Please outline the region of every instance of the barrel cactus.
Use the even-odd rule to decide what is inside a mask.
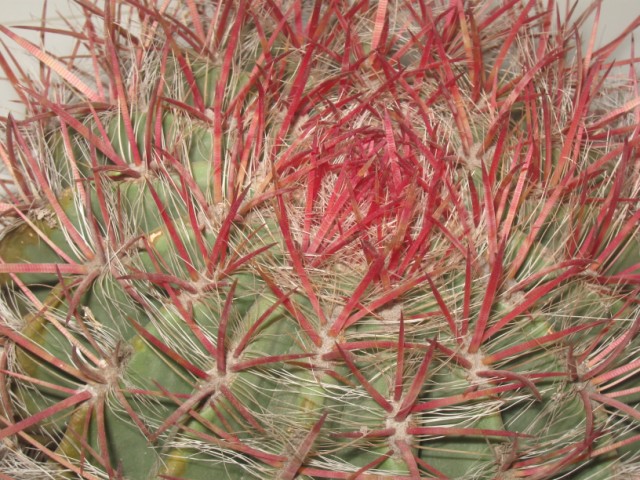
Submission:
[[[108,479],[419,479],[633,479],[640,475],[640,149],[640,106],[634,60],[612,60],[613,50],[640,22],[636,21],[613,42],[597,49],[595,27],[583,47],[579,29],[589,14],[598,19],[599,2],[582,16],[559,14],[554,2],[435,0],[240,0],[234,1],[76,0],[82,19],[63,33],[78,43],[71,55],[60,58],[2,26],[3,42],[16,42],[41,62],[40,78],[28,78],[6,53],[0,61],[28,111],[25,119],[5,118],[0,153],[4,166],[0,263],[2,357],[0,367],[0,469],[2,478]]]

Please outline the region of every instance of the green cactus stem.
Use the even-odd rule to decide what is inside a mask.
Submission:
[[[0,64],[21,95],[27,117],[3,119],[0,152],[7,173],[0,205],[4,223],[0,239],[0,478],[164,480],[253,479],[628,479],[640,476],[640,135],[636,59],[613,61],[613,51],[640,23],[638,18],[610,45],[581,47],[580,29],[605,6],[599,1],[581,18],[559,14],[554,1],[335,0],[200,1],[76,0],[80,21],[63,32],[42,27],[42,37],[64,34],[78,42],[75,54],[59,58],[3,26],[4,43],[15,42],[41,62],[40,79],[30,79],[3,49]]]

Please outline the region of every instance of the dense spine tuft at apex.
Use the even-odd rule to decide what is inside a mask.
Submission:
[[[613,479],[640,476],[640,105],[635,60],[613,60],[614,48],[640,24],[638,18],[612,43],[595,49],[597,21],[582,48],[581,28],[590,16],[598,20],[601,1],[581,16],[557,14],[555,1],[334,0],[175,1],[75,0],[80,14],[64,32],[41,27],[41,36],[65,35],[77,43],[70,55],[58,58],[13,30],[0,26],[3,44],[16,43],[41,62],[39,76],[28,77],[6,48],[0,52],[0,64],[27,110],[25,119],[3,118],[0,147],[3,164],[0,251],[0,472],[4,478],[208,480],[213,477],[247,479]]]

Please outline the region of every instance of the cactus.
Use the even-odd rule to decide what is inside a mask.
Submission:
[[[108,479],[404,479],[614,479],[640,476],[640,208],[640,110],[634,61],[611,60],[612,51],[640,22],[603,48],[581,47],[580,26],[601,8],[597,1],[583,17],[560,16],[553,2],[436,0],[198,1],[76,0],[84,19],[66,33],[79,44],[72,57],[58,58],[3,26],[4,39],[19,43],[42,63],[40,81],[24,77],[6,54],[1,63],[27,108],[27,119],[6,118],[0,152],[11,181],[4,181],[0,274],[3,348],[0,369],[0,468],[4,478]]]

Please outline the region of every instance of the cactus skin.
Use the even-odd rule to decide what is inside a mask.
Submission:
[[[105,25],[103,34],[83,27],[76,33],[101,73],[82,75],[35,47],[27,47],[63,80],[62,85],[28,83],[29,115],[24,122],[6,118],[0,154],[14,178],[3,205],[6,218],[16,217],[0,239],[3,353],[0,374],[0,435],[7,450],[0,458],[0,470],[12,478],[116,479],[303,478],[599,479],[630,478],[639,474],[640,408],[640,212],[639,113],[634,75],[612,88],[605,81],[614,44],[573,57],[574,27],[562,20],[555,35],[544,34],[556,21],[553,0],[543,11],[530,2],[397,1],[173,2],[80,2],[91,25]],[[130,15],[141,23],[135,35],[124,28]],[[3,28],[4,35],[25,45],[15,33]]]

